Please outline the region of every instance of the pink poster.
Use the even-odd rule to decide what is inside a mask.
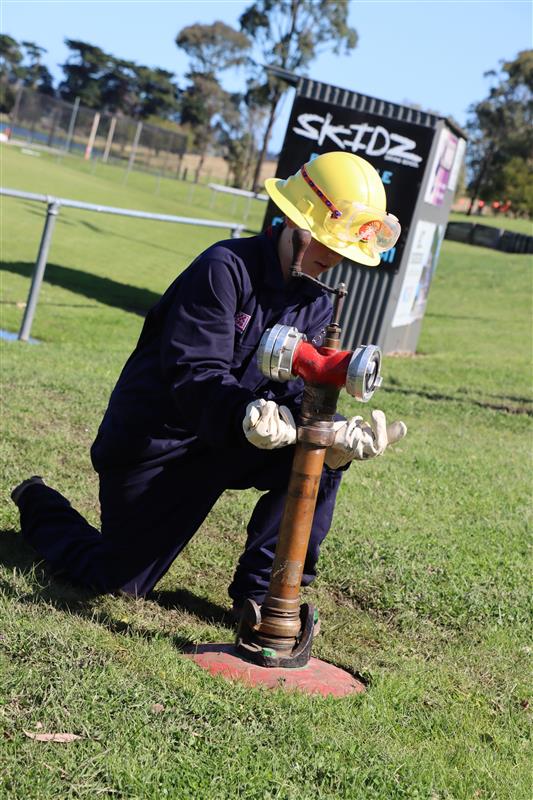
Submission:
[[[433,205],[438,206],[443,205],[445,192],[447,188],[453,189],[454,188],[451,184],[451,176],[456,156],[462,153],[462,149],[458,147],[459,139],[448,130],[443,128],[440,136],[436,155],[432,167],[431,175],[424,201]]]

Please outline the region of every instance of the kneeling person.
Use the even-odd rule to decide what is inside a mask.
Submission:
[[[265,330],[278,323],[295,327],[317,346],[332,315],[331,301],[319,285],[290,278],[293,228],[309,229],[313,237],[302,261],[302,271],[314,278],[337,265],[344,256],[367,267],[379,264],[379,253],[393,246],[400,232],[397,220],[386,212],[386,197],[379,175],[369,163],[355,155],[337,152],[320,155],[287,180],[268,179],[266,189],[285,217],[285,223],[255,237],[218,242],[199,255],[175,280],[147,316],[137,345],[125,365],[115,387],[91,451],[92,463],[100,478],[101,532],[95,529],[57,492],[36,476],[20,484],[11,494],[20,511],[22,535],[53,568],[77,583],[101,592],[123,591],[139,597],[149,593],[200,526],[224,490],[254,487],[265,492],[257,502],[248,526],[246,543],[228,591],[237,608],[248,597],[261,604],[266,594],[290,472],[303,385],[300,379],[278,384],[260,374],[255,355]],[[370,426],[358,417],[337,422],[335,443],[327,450],[302,583],[307,586],[315,576],[320,546],[330,527],[340,478],[350,461],[379,455],[406,432],[402,422],[388,427],[383,413],[375,411]]]

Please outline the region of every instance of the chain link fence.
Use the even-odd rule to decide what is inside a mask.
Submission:
[[[81,106],[77,100],[74,104],[23,88],[18,91],[9,122],[3,124],[4,131],[9,128],[9,137],[37,144],[63,152],[77,152],[87,159],[98,158],[104,162],[128,164],[129,168],[142,169],[164,175],[179,175],[187,143],[186,136],[178,132],[139,121],[130,117],[97,111]]]

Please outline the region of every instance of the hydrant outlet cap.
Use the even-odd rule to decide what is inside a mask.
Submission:
[[[380,348],[374,345],[362,345],[355,350],[349,364],[346,379],[346,391],[353,397],[362,402],[368,402],[382,382],[380,374],[381,360],[381,352]]]

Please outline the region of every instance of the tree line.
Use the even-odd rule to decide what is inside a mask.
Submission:
[[[471,178],[469,186],[471,201],[469,210],[471,214],[476,197],[484,201],[503,201],[509,205],[514,214],[533,217],[533,50],[526,50],[519,53],[514,60],[500,62],[500,70],[492,70],[485,75],[491,82],[488,97],[470,106],[467,127],[469,138],[467,153],[467,162]]]
[[[258,188],[261,166],[266,154],[279,102],[288,85],[264,68],[274,65],[303,75],[314,58],[322,52],[345,53],[356,47],[357,33],[348,24],[348,0],[256,0],[241,14],[238,30],[220,21],[207,25],[199,23],[185,27],[175,37],[176,46],[188,54],[189,63],[183,86],[178,84],[173,73],[119,58],[88,42],[70,39],[65,41],[70,53],[62,68],[64,77],[55,88],[43,60],[46,50],[35,43],[19,42],[5,34],[0,35],[0,111],[10,112],[18,87],[27,87],[72,102],[78,96],[81,104],[91,108],[153,121],[166,120],[177,124],[189,134],[192,146],[200,156],[198,175],[207,152],[213,151],[222,154],[228,163],[235,185]],[[243,92],[227,92],[220,83],[226,70],[237,67],[243,71]]]
[[[281,99],[288,86],[279,76],[279,69],[303,75],[321,52],[348,53],[357,46],[357,33],[348,23],[348,0],[256,0],[241,14],[238,30],[221,21],[187,26],[177,33],[174,44],[189,56],[188,70],[180,86],[172,72],[121,59],[88,42],[66,39],[69,56],[62,66],[63,78],[56,87],[43,60],[46,50],[33,42],[19,42],[5,34],[0,34],[0,111],[9,112],[18,87],[26,87],[73,102],[78,96],[83,106],[154,122],[164,120],[178,126],[189,135],[191,147],[200,155],[197,177],[208,152],[220,153],[228,163],[234,186],[260,188],[260,173]],[[527,50],[488,75],[492,81],[487,99],[471,105],[468,118],[467,183],[472,198],[508,200],[516,213],[533,215],[532,162],[533,50]],[[225,71],[236,68],[242,70],[242,92],[229,92],[221,86]]]

